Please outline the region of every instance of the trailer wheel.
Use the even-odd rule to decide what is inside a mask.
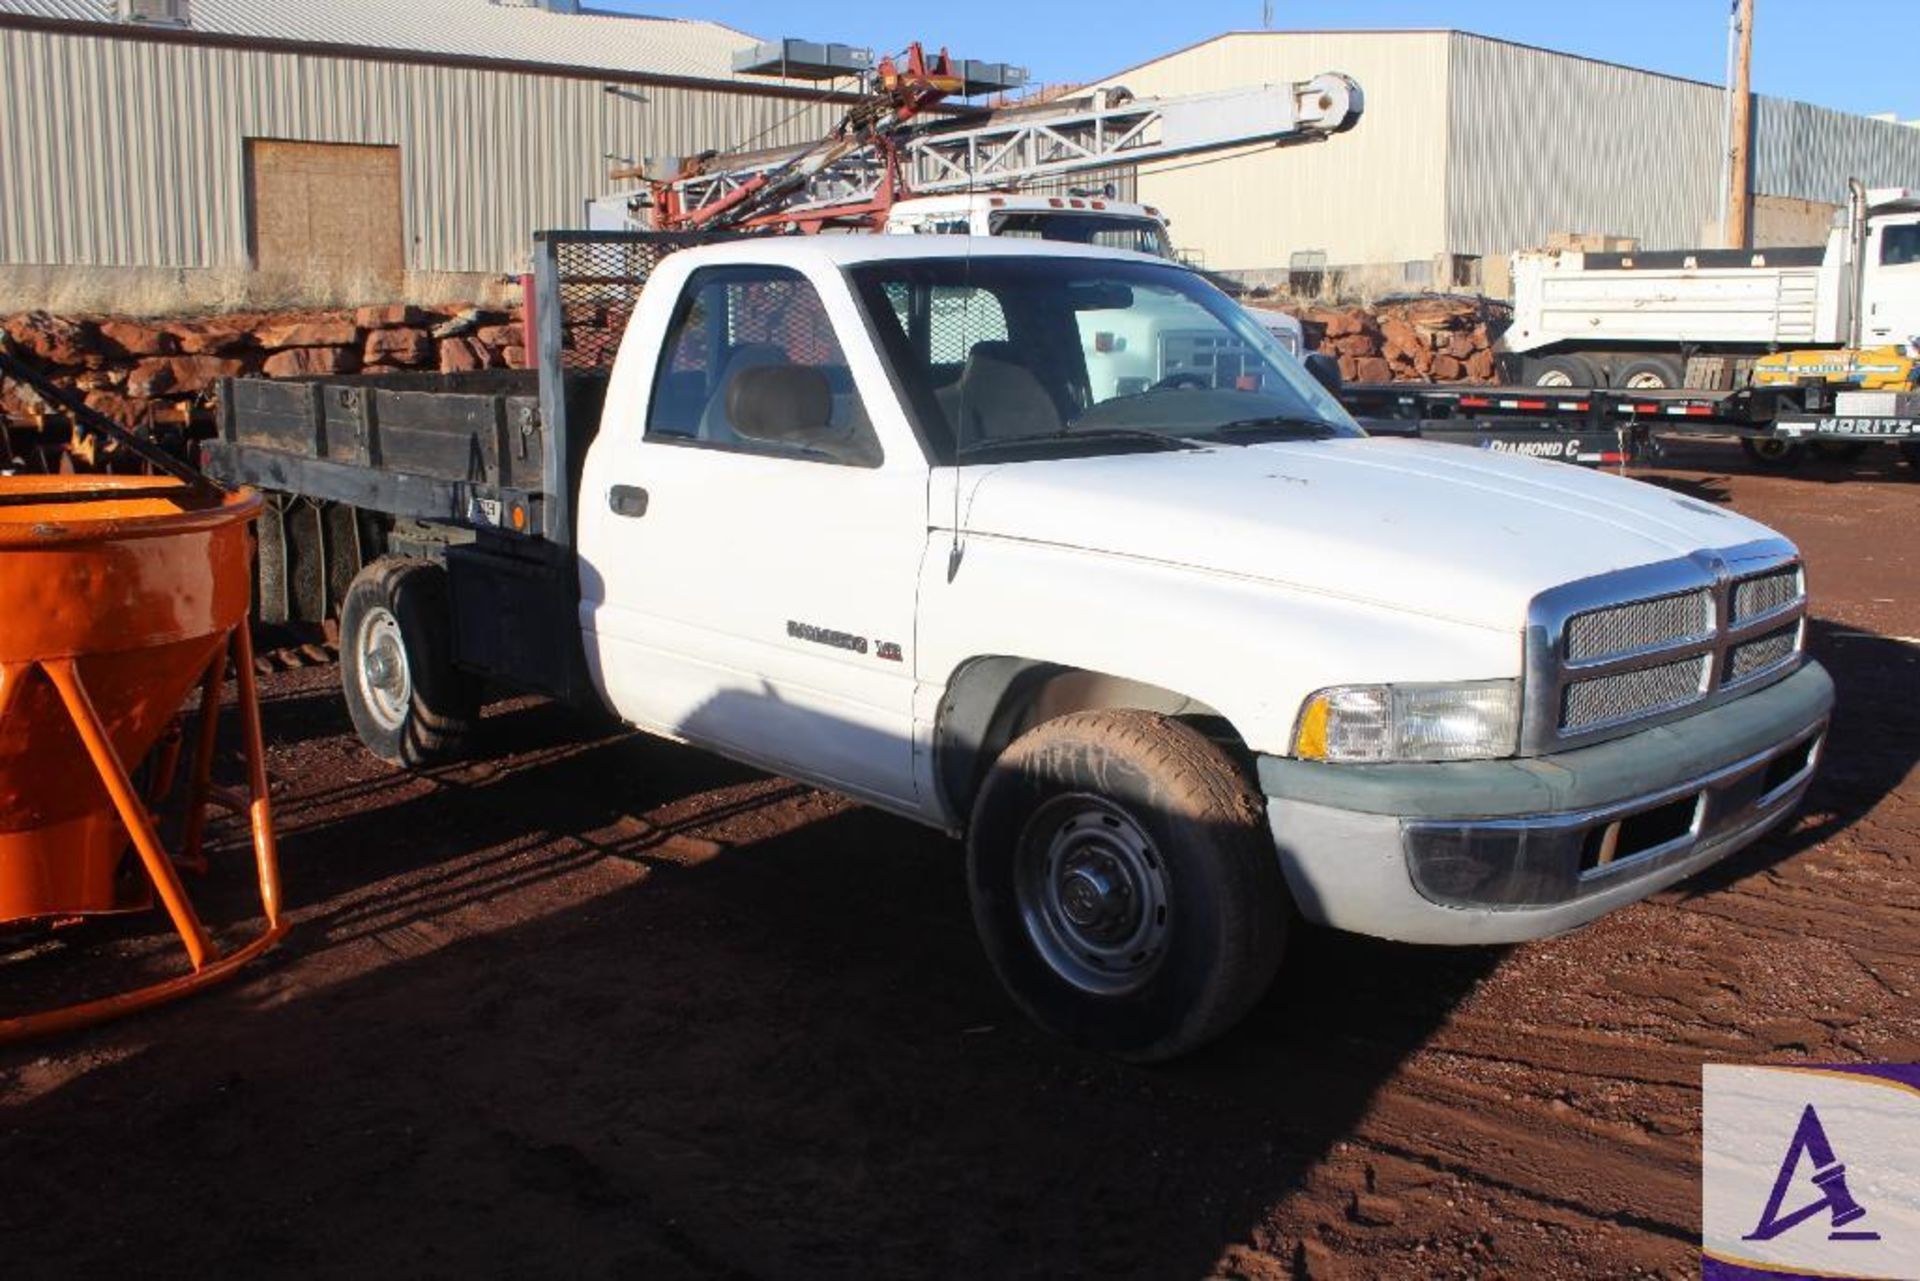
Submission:
[[[1198,732],[1168,717],[1134,711],[1075,713],[1041,724],[1014,742],[991,768],[973,811],[967,865],[974,916],[986,952],[1012,998],[1036,1024],[1085,1046],[1137,1061],[1163,1060],[1187,1052],[1227,1030],[1263,995],[1278,967],[1291,908],[1260,801],[1232,761]]]
[[[1614,386],[1631,390],[1667,390],[1681,388],[1685,382],[1685,367],[1677,357],[1663,354],[1645,354],[1631,358],[1617,368],[1613,381]]]
[[[1587,388],[1601,385],[1596,368],[1585,358],[1571,353],[1542,357],[1525,357],[1522,366],[1522,377],[1526,385],[1561,388]]]
[[[1777,470],[1786,470],[1799,467],[1805,461],[1805,450],[1801,443],[1774,436],[1742,436],[1740,440],[1741,446],[1749,459],[1762,468]]]
[[[459,757],[478,719],[480,682],[453,666],[450,609],[445,568],[432,560],[387,556],[365,567],[351,582],[341,610],[341,677],[345,700],[358,736],[373,754],[393,764],[419,768]]]

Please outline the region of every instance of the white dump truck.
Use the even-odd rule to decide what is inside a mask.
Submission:
[[[1513,255],[1514,318],[1501,343],[1519,362],[1520,382],[1547,387],[1728,390],[1746,385],[1753,359],[1771,352],[1825,347],[1900,348],[1920,356],[1920,190],[1859,188],[1824,246],[1743,250],[1692,249],[1654,252],[1525,252]]]
[[[489,683],[599,706],[641,730],[813,783],[964,838],[972,908],[985,949],[1016,1003],[1044,1027],[1112,1054],[1164,1059],[1222,1033],[1268,990],[1296,920],[1422,944],[1505,944],[1571,929],[1719,861],[1785,819],[1816,772],[1833,696],[1828,676],[1805,656],[1807,582],[1794,546],[1764,525],[1665,489],[1525,458],[1368,436],[1262,326],[1194,271],[1144,255],[1008,237],[768,236],[697,247],[685,239],[552,233],[537,244],[536,371],[227,383],[209,470],[275,496],[263,534],[263,603],[347,569],[348,543],[366,561],[343,596],[340,675],[352,719],[370,750],[399,764],[430,764],[467,745]],[[1147,385],[1094,386],[1102,335],[1145,334],[1141,317],[1172,316],[1214,356]],[[607,324],[624,327],[611,368],[595,359]]]

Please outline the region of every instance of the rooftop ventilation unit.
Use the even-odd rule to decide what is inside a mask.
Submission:
[[[739,51],[734,55],[733,66],[735,73],[817,81],[824,81],[861,75],[874,70],[875,57],[871,50],[836,43],[826,44],[798,39],[790,38],[761,44]]]
[[[119,19],[125,22],[167,26],[185,27],[190,25],[189,0],[117,0]]]

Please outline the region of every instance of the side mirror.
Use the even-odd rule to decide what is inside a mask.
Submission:
[[[1343,392],[1344,382],[1337,358],[1323,352],[1312,352],[1303,357],[1303,363],[1307,371],[1328,391],[1337,397]]]
[[[831,426],[832,394],[826,375],[816,368],[785,364],[748,366],[733,373],[726,389],[726,411],[731,426],[742,437],[753,441],[819,448]]]

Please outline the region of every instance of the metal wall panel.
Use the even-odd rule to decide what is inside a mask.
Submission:
[[[244,158],[247,137],[400,146],[410,270],[517,273],[525,263],[533,229],[583,225],[585,201],[609,190],[610,156],[672,155],[759,138],[762,145],[802,142],[822,135],[838,118],[839,108],[792,99],[648,85],[642,102],[606,91],[601,81],[471,68],[408,64],[0,28],[0,112],[8,123],[0,181],[0,263],[233,269],[247,265]]]
[[[1635,237],[1649,250],[1698,245],[1718,217],[1723,93],[1712,86],[1455,32],[1452,41],[1446,248],[1451,253],[1486,256],[1539,245],[1555,230]]]
[[[1115,75],[1103,83],[1123,84],[1140,96],[1170,95],[1303,80],[1327,70],[1347,73],[1359,82],[1367,102],[1356,128],[1322,143],[1282,149],[1262,148],[1200,163],[1179,162],[1143,169],[1137,180],[1138,199],[1161,208],[1170,217],[1175,245],[1199,252],[1206,267],[1219,270],[1285,269],[1295,251],[1321,251],[1332,264],[1387,263],[1431,258],[1442,249],[1444,225],[1447,34],[1443,32],[1241,32],[1224,36]]]
[[[1754,185],[1756,193],[1838,205],[1846,203],[1848,177],[1859,177],[1870,186],[1920,188],[1920,127],[1867,118],[1799,102],[1762,96],[1756,98],[1754,116]]]
[[[249,39],[327,44],[468,58],[522,61],[629,73],[731,79],[733,54],[756,44],[754,37],[715,22],[598,11],[555,12],[522,0],[407,0],[403,3],[339,0],[190,0],[188,26],[193,32]],[[0,0],[0,13],[60,21],[179,30],[173,23],[130,24],[120,18],[120,0]]]

